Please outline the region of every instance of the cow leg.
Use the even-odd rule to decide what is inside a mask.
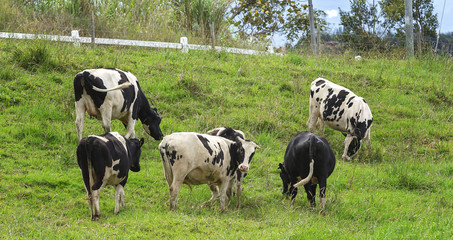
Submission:
[[[117,184],[115,188],[116,192],[115,193],[115,207],[114,214],[118,214],[119,213],[120,203],[123,207],[125,206],[124,199],[124,188],[121,184]]]
[[[214,202],[219,196],[219,190],[217,185],[213,184],[208,184],[209,187],[211,191],[212,196],[211,196],[210,200],[207,201],[202,204],[201,207],[207,206],[212,204],[212,202]]]
[[[129,139],[131,138],[135,138],[135,132],[134,128],[135,126],[136,120],[132,119],[132,112],[131,114],[126,125],[127,131],[126,136],[125,134],[125,138]]]
[[[90,213],[93,221],[94,212],[95,214],[94,209],[93,198],[91,193],[87,193],[88,197],[89,198],[87,198],[90,209]]]
[[[86,110],[84,105],[82,104],[78,104],[78,102],[75,103],[76,115],[76,119],[75,124],[76,124],[78,139],[78,141],[79,143],[82,138],[83,128],[85,113]]]
[[[170,187],[170,210],[175,210],[178,208],[177,197],[179,193],[181,187],[183,183],[183,180],[185,178],[185,174],[182,179],[178,178],[175,177]],[[173,176],[178,176],[177,173]]]
[[[370,128],[368,128],[365,134],[364,139],[366,145],[368,150],[371,152],[372,152],[371,147],[370,132]]]
[[[294,204],[296,196],[297,196],[297,192],[298,192],[297,188],[293,188],[291,192],[291,204]]]
[[[310,207],[314,208],[316,205],[315,201],[316,187],[318,185],[314,184],[313,185],[309,183],[309,184],[304,185],[304,186],[307,196],[308,201],[310,205]]]
[[[223,181],[220,185],[219,189],[220,193],[220,197],[219,198],[221,207],[221,211],[224,212],[226,209],[226,193],[229,183],[229,181]]]
[[[307,124],[308,130],[313,133],[315,131],[315,127],[317,124],[317,122],[321,120],[319,111],[319,105],[316,103],[311,101],[313,101],[314,100],[310,100],[309,111],[309,118]]]
[[[234,190],[233,188],[235,184],[235,180],[233,178],[229,183],[226,193],[227,197],[228,203],[230,202],[232,197],[234,194]]]
[[[348,156],[348,148],[353,138],[350,134],[347,134],[344,141],[344,151],[342,155],[342,160],[344,161],[349,160],[347,161],[351,160],[351,157]]]
[[[99,202],[99,198],[101,187],[100,189],[92,191],[92,203],[91,201],[92,207],[92,220],[95,221],[99,220],[101,214],[100,213]]]
[[[324,178],[320,178],[322,179],[318,179],[320,188],[320,211],[323,215],[324,213],[326,201],[326,193],[325,195],[326,187],[326,179]]]
[[[236,207],[239,208],[241,207],[241,204],[240,197],[242,193],[242,180],[238,181],[237,180],[236,187],[237,193],[236,191],[237,197],[237,203]]]
[[[100,109],[102,118],[102,125],[104,129],[105,133],[107,133],[111,131],[111,120],[112,110],[112,109],[107,106],[102,109]]]

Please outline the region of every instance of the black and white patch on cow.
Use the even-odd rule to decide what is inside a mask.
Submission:
[[[309,203],[313,207],[315,206],[316,186],[319,185],[320,191],[321,212],[324,213],[326,201],[326,193],[327,179],[332,173],[335,167],[336,160],[333,152],[329,145],[328,141],[324,138],[309,132],[300,132],[291,140],[286,149],[284,157],[284,162],[279,164],[280,174],[283,185],[283,194],[291,195],[292,202],[294,202],[297,192],[297,187],[304,186]]]
[[[245,135],[241,130],[231,129],[231,131],[229,127],[221,127],[213,129],[212,129],[207,132],[212,135],[224,137],[228,139],[233,141],[237,141],[236,138],[241,138],[245,140]],[[247,171],[241,171],[239,168],[236,172],[235,182],[236,184],[236,193],[237,205],[236,203],[237,208],[240,208],[241,204],[240,197],[243,191],[242,186],[243,178],[247,175]],[[227,190],[227,195],[230,200],[232,195],[233,195],[234,191],[233,187],[234,183],[232,183],[230,187]],[[250,161],[247,166],[249,169],[250,165]],[[244,164],[243,169],[245,166]]]
[[[331,128],[343,132],[346,136],[344,142],[345,147],[342,155],[342,159],[349,159],[357,153],[361,145],[363,139],[368,148],[371,152],[370,130],[373,119],[373,117],[370,109],[364,98],[358,96],[348,89],[322,78],[318,78],[311,83],[311,88],[309,102],[309,119],[307,124],[309,132],[314,132],[316,124],[322,132],[325,124]]]
[[[140,169],[139,161],[141,153],[141,147],[144,141],[143,138],[140,140],[134,138],[130,139],[125,138],[116,132],[111,132],[99,136],[91,135],[80,140],[77,149],[77,161],[81,171],[88,197],[92,220],[97,220],[100,218],[99,197],[101,191],[105,186],[110,185],[114,186],[116,191],[115,196],[115,214],[119,213],[119,205],[124,206],[124,187],[127,181],[129,169],[134,172],[138,172]]]
[[[86,112],[90,115],[102,120],[102,125],[106,133],[111,131],[111,120],[118,119],[123,123],[127,130],[126,138],[135,138],[135,124],[138,118],[142,123],[143,129],[156,140],[162,139],[163,135],[159,126],[161,119],[156,108],[151,108],[146,97],[140,87],[138,80],[133,74],[117,69],[88,69],[77,74],[74,80],[75,105],[76,113],[76,121],[78,140],[82,139],[83,128],[85,113]]]
[[[260,148],[257,144],[251,141],[238,138],[237,141],[231,141],[223,137],[190,132],[182,132],[172,134],[164,137],[163,141],[159,145],[159,150],[162,158],[165,175],[170,191],[170,210],[174,210],[178,208],[177,197],[182,184],[193,185],[207,184],[210,188],[212,195],[211,199],[203,204],[203,206],[210,204],[219,197],[222,212],[226,209],[227,191],[233,185],[237,170],[247,171],[250,160],[253,156],[256,148]]]

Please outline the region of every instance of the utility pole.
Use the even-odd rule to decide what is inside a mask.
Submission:
[[[414,48],[413,29],[413,17],[412,4],[412,0],[405,0],[405,20],[406,40],[406,55],[408,59],[413,58],[414,56]]]
[[[96,46],[95,45],[95,25],[94,10],[91,10],[91,39],[92,47]]]
[[[314,20],[313,7],[312,0],[308,0],[309,8],[309,18],[310,26],[311,44],[312,50],[314,55],[317,55],[316,37],[315,35]]]

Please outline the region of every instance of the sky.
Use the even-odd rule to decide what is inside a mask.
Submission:
[[[323,10],[327,14],[326,19],[330,29],[333,30],[340,28],[340,22],[339,7],[343,11],[350,11],[350,4],[349,0],[312,0],[313,5],[315,9]],[[453,0],[433,0],[434,13],[437,13],[437,15],[441,33],[453,32]],[[284,37],[278,36],[273,37],[273,45],[278,47],[284,45],[285,41]],[[444,8],[444,2],[445,4],[445,8],[442,19],[442,12]],[[306,3],[308,1],[304,0],[302,2]],[[379,0],[375,1],[379,3]]]

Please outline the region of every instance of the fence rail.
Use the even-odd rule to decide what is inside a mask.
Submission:
[[[190,50],[211,50],[213,46],[206,45],[188,44],[188,40],[187,37],[180,37],[180,43],[157,42],[151,41],[131,40],[102,38],[95,38],[94,43],[97,44],[111,45],[130,46],[150,47],[157,48],[164,48],[179,49],[186,54]],[[0,38],[15,39],[31,39],[29,40],[39,39],[52,41],[71,42],[76,46],[80,46],[81,43],[88,44],[92,43],[92,37],[80,37],[78,30],[73,30],[70,36],[51,35],[39,34],[16,33],[0,32]],[[268,51],[261,51],[246,49],[223,47],[215,46],[214,51],[222,51],[230,53],[250,55],[261,55],[263,54],[284,55],[279,53],[274,53],[273,48],[269,46]]]

